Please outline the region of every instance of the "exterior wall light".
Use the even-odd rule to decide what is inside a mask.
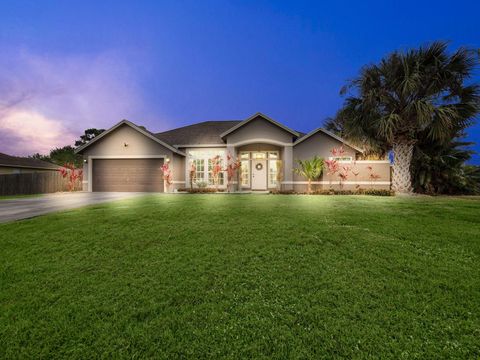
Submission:
[[[86,163],[84,164],[88,163],[88,160],[87,159],[83,159],[83,163]]]

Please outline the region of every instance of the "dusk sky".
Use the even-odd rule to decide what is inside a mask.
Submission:
[[[480,48],[479,1],[355,1],[345,2],[327,1],[46,1],[2,0],[0,7],[0,151],[13,155],[26,155],[38,152],[46,154],[51,148],[71,144],[87,127],[108,128],[122,119],[128,119],[155,132],[206,120],[244,119],[256,112],[261,112],[297,130],[308,131],[321,125],[326,118],[335,114],[343,101],[339,89],[366,64],[376,62],[393,50],[419,46],[435,40],[449,40],[453,50],[461,46]],[[469,140],[480,142],[480,123],[469,130]],[[473,163],[480,163],[478,154]],[[474,80],[480,82],[480,73]]]

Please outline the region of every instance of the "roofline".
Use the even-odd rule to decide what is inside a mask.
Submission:
[[[308,133],[294,142],[293,146],[295,146],[314,135],[320,131],[329,136],[358,151],[364,154],[364,150],[348,142],[342,138],[327,130],[321,127],[318,128]]]
[[[118,123],[109,129],[103,132],[99,135],[95,137],[87,143],[75,149],[75,153],[79,153],[97,141],[113,131],[122,125],[127,125],[153,140],[158,143],[167,148],[173,152],[183,156],[187,156],[185,154],[174,147],[170,145],[159,139],[149,132],[144,130],[135,124],[127,120],[123,120]]]
[[[55,167],[46,167],[48,166],[43,167],[39,166],[34,166],[20,165],[4,164],[0,163],[0,167],[20,168],[36,169],[51,170],[58,170],[62,167],[61,166]]]
[[[259,116],[288,132],[297,137],[300,135],[299,133],[274,120],[263,114],[259,112],[256,113],[245,120],[242,121],[238,124],[234,126],[220,135],[221,139],[222,138],[236,130],[241,127],[245,125]]]

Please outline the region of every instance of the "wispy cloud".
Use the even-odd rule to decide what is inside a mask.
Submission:
[[[124,118],[137,118],[143,110],[141,93],[136,75],[119,53],[107,52],[97,55],[73,55],[65,56],[37,54],[24,50],[3,51],[0,61],[0,151],[16,155],[28,155],[36,152],[47,153],[52,148],[71,144],[88,127],[107,127]]]

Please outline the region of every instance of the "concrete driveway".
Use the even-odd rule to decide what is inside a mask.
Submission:
[[[106,202],[134,197],[144,194],[145,193],[121,193],[97,192],[93,193],[85,192],[76,192],[74,193],[65,193],[45,194],[39,197],[11,199],[7,200],[0,200],[0,223],[5,222],[24,219],[59,211],[82,207],[84,206]]]

